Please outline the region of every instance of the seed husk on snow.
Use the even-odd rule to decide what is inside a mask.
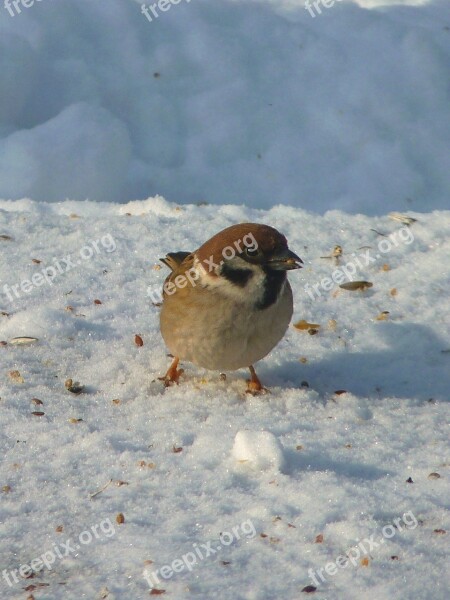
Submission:
[[[22,337],[16,337],[9,340],[10,345],[25,345],[34,343],[38,341],[39,341],[38,338],[24,336]]]
[[[376,318],[376,320],[380,321],[384,321],[388,319],[389,313],[390,315],[389,311],[382,311]]]
[[[26,382],[18,370],[14,370],[9,372],[9,377],[16,383],[22,384]]]
[[[306,331],[310,332],[310,330],[317,330],[320,328],[320,324],[310,323],[303,319],[301,320],[300,320],[294,324],[294,328],[295,328],[301,331]]]
[[[340,285],[339,287],[346,290],[353,291],[359,290],[364,291],[368,289],[369,288],[373,287],[373,283],[368,281],[350,281],[352,282],[347,282]]]
[[[68,391],[74,394],[80,394],[83,390],[85,386],[80,384],[79,382],[75,382],[70,378],[68,378],[65,382],[65,386]]]
[[[400,222],[404,224],[409,226],[418,221],[417,220],[417,219],[410,217],[407,216],[397,212],[392,212],[387,216],[392,219]]]

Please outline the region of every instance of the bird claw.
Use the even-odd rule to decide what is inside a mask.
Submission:
[[[172,364],[165,375],[165,376],[157,378],[164,382],[165,387],[168,387],[174,384],[178,385],[180,376],[184,373],[184,369],[178,369],[178,362],[179,362],[178,358],[175,358]]]
[[[251,379],[247,380],[247,388],[246,393],[255,396],[270,393],[269,389],[265,388],[261,383],[257,375],[253,366],[250,366],[249,368],[251,376]]]
[[[246,394],[249,394],[255,396],[266,394],[266,393],[270,393],[270,390],[262,385],[259,381],[255,381],[251,379],[247,381],[247,385]]]

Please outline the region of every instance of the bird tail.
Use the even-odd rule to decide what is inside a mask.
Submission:
[[[178,252],[168,253],[165,257],[160,259],[163,263],[173,271],[192,253],[180,251]]]

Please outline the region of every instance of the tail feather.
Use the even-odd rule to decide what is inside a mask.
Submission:
[[[173,271],[192,253],[180,251],[178,252],[168,253],[165,257],[160,259],[163,263]]]

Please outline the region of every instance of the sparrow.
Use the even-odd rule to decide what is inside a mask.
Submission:
[[[178,368],[179,361],[187,361],[203,368],[222,372],[246,368],[250,370],[247,392],[255,394],[265,391],[252,365],[267,355],[283,337],[289,325],[293,311],[293,295],[287,276],[287,271],[301,268],[303,261],[289,249],[286,238],[274,228],[267,225],[252,223],[243,223],[228,227],[218,233],[193,252],[172,252],[160,260],[171,269],[163,287],[160,327],[162,336],[173,358],[173,362],[163,378],[166,386],[177,383],[183,370]]]

